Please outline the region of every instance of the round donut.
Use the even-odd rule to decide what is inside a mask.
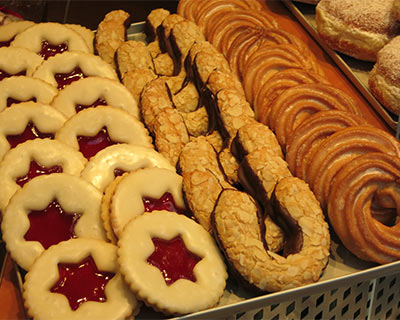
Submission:
[[[321,0],[316,7],[316,25],[319,36],[333,49],[358,59],[369,61],[376,61],[378,51],[396,35],[400,30],[400,23],[396,20],[392,11],[394,0],[360,0],[356,1],[350,0]]]
[[[400,202],[399,194],[400,160],[397,156],[381,153],[375,153],[371,152],[360,156],[345,165],[335,178],[332,184],[328,202],[328,214],[330,222],[345,247],[359,258],[363,260],[384,264],[400,259],[400,223],[398,209]],[[389,223],[382,223],[374,217],[377,209],[390,218],[395,218]]]
[[[371,91],[376,98],[391,112],[396,115],[400,115],[400,39],[400,35],[394,38],[378,52],[377,60],[373,68],[370,73],[370,76],[368,80],[368,84]]]

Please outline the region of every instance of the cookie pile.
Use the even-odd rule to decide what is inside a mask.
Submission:
[[[120,10],[105,17],[96,34],[80,25],[64,25],[53,23],[12,22],[1,27],[2,43],[0,50],[1,101],[0,114],[0,160],[2,235],[12,258],[25,273],[23,296],[28,315],[34,319],[60,317],[68,319],[97,318],[123,319],[140,313],[141,301],[166,314],[185,314],[209,308],[217,304],[224,290],[227,274],[222,256],[212,236],[191,218],[182,196],[182,177],[176,173],[174,164],[154,148],[152,137],[143,123],[136,98],[119,80],[120,71],[104,55],[107,45],[113,43],[108,32],[118,27]],[[144,261],[132,269],[132,259]],[[136,221],[125,233],[125,228],[132,219]],[[119,18],[107,25],[109,18],[115,15]],[[123,44],[126,30],[124,26],[121,38]],[[131,239],[132,235],[139,236],[138,240]]]

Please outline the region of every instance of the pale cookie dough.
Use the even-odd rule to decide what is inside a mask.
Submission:
[[[125,111],[120,109],[107,106],[97,106],[99,107],[83,110],[66,121],[64,126],[58,131],[55,138],[60,141],[72,147],[77,150],[79,150],[78,136],[94,137],[102,128],[106,127],[111,140],[116,143],[125,143],[133,145],[138,145],[151,148],[153,147],[150,135],[142,123],[137,119]]]
[[[117,74],[112,67],[98,56],[82,52],[77,52],[68,51],[55,55],[42,63],[31,76],[41,79],[47,82],[57,88],[58,84],[55,78],[55,74],[64,74],[72,72],[74,69],[79,68],[85,77],[94,76],[104,77],[112,79],[118,80]]]
[[[167,169],[159,168],[145,168],[130,173],[124,176],[119,183],[114,191],[111,202],[111,207],[109,208],[112,228],[117,237],[120,237],[124,227],[131,219],[144,213],[145,209],[143,201],[143,197],[155,199],[160,199],[166,192],[170,193],[177,208],[181,210],[185,210],[185,205],[182,193],[182,177],[175,172]]]
[[[185,314],[206,309],[216,305],[224,290],[228,274],[221,254],[212,236],[199,225],[188,217],[167,211],[153,211],[131,220],[124,230],[118,244],[118,253],[121,272],[133,291],[148,304],[167,314]],[[180,279],[168,286],[160,270],[146,261],[154,250],[153,237],[168,240],[180,236],[188,250],[201,258],[193,270],[196,281]]]
[[[128,112],[135,117],[139,119],[140,115],[139,109],[136,101],[128,89],[117,80],[101,77],[88,77],[74,82],[58,92],[58,94],[50,104],[69,118],[77,113],[76,107],[77,105],[88,106],[92,105],[97,99],[102,99],[106,105],[120,108]]]
[[[8,108],[0,112],[0,159],[2,159],[6,152],[12,147],[6,137],[10,135],[19,135],[24,131],[29,123],[32,123],[38,130],[41,134],[51,134],[54,136],[59,129],[64,125],[66,118],[59,112],[50,106],[44,104],[32,102],[23,102],[25,103],[15,104]]]
[[[94,156],[90,160],[85,167],[81,174],[82,178],[90,182],[100,190],[103,192],[108,185],[112,182],[115,177],[114,172],[115,169],[119,169],[127,172],[136,170],[141,168],[152,167],[164,168],[171,170],[175,170],[168,160],[155,150],[151,148],[141,146],[124,144],[116,144],[100,151]]]
[[[0,111],[3,111],[8,105],[8,99],[10,98],[19,101],[24,102],[32,99],[40,103],[46,104],[50,104],[51,102],[58,92],[57,89],[48,83],[40,79],[34,78],[27,76],[13,76],[8,78],[1,80],[0,83]]]
[[[50,168],[56,166],[61,167],[62,172],[79,176],[87,161],[80,152],[76,151],[64,144],[55,140],[45,139],[36,139],[24,142],[8,152],[0,163],[0,181],[2,181],[2,187],[0,190],[0,211],[3,212],[9,200],[14,193],[21,188],[17,183],[17,179],[24,176],[28,173],[31,161],[35,161],[39,165],[45,168]]]
[[[0,71],[5,72],[11,75],[15,75],[21,73],[23,75],[30,74],[42,63],[42,59],[37,55],[33,52],[29,50],[24,48],[10,47],[0,47]]]
[[[0,42],[10,42],[14,39],[16,35],[20,33],[26,29],[34,25],[35,23],[31,21],[23,20],[25,21],[14,21],[0,26]]]
[[[32,210],[43,210],[51,203],[56,200],[66,212],[75,212],[81,215],[74,227],[74,233],[77,238],[93,238],[102,240],[106,240],[105,234],[100,217],[100,207],[102,194],[92,185],[81,178],[64,173],[56,173],[48,175],[42,175],[31,180],[15,193],[4,212],[1,226],[3,236],[7,249],[16,263],[25,270],[29,270],[35,260],[45,249],[39,241],[26,241],[24,237],[30,227],[28,215]]]
[[[38,54],[41,52],[43,41],[47,41],[52,45],[67,44],[67,51],[79,51],[89,53],[90,51],[83,37],[71,28],[59,23],[51,22],[44,22],[35,24],[21,32],[17,35],[11,43],[11,46],[26,48]]]
[[[139,312],[139,303],[128,287],[125,283],[119,270],[116,253],[117,249],[114,245],[102,241],[91,239],[72,239],[54,246],[42,254],[37,260],[27,274],[23,288],[23,295],[28,315],[34,319],[52,319],[56,318],[60,320],[101,319],[127,319]],[[63,294],[53,293],[49,290],[59,281],[59,276],[58,264],[79,264],[89,256],[92,257],[97,267],[100,272],[109,272],[114,275],[108,282],[105,288],[106,301],[100,303],[93,301],[83,302],[74,312],[71,308],[66,298]]]

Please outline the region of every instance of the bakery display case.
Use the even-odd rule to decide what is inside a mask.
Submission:
[[[227,281],[227,285],[218,305],[210,309],[174,317],[153,311],[150,307],[142,306],[141,311],[135,318],[140,319],[167,318],[192,319],[330,319],[342,318],[363,319],[400,319],[400,293],[398,289],[400,278],[400,261],[380,265],[360,260],[346,249],[332,230],[329,262],[317,282],[268,294],[260,294],[244,288],[231,276]],[[337,53],[328,48],[319,38],[315,28],[315,4],[285,0],[280,1],[267,1],[263,4],[270,15],[274,17],[284,29],[302,40],[316,57],[319,64],[327,78],[341,90],[353,98],[357,106],[366,119],[376,127],[385,131],[398,138],[400,130],[397,117],[390,113],[374,98],[367,86],[367,76],[372,67],[372,63],[362,62]],[[127,30],[128,40],[147,41],[145,21],[149,12],[157,8],[164,8],[172,13],[177,12],[178,1],[71,1],[56,2],[48,1],[42,5],[42,16],[34,19],[64,23],[75,23],[83,25],[90,29],[95,30],[105,15],[112,10],[121,9],[132,13],[134,20]],[[0,318],[20,319],[26,317],[22,299],[22,290],[24,273],[7,255],[2,266],[2,281],[0,285],[0,299],[7,307],[0,309]],[[13,1],[4,1],[9,7]],[[19,6],[13,6],[12,10],[18,10]]]

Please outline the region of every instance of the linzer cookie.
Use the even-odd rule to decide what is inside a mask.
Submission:
[[[103,192],[116,176],[122,175],[123,173],[133,171],[142,168],[155,167],[168,169],[174,171],[175,169],[169,161],[154,149],[137,145],[121,144],[115,144],[100,151],[94,156],[89,161],[82,172],[82,177],[86,180],[90,182]]]
[[[7,204],[12,195],[34,177],[41,175],[62,172],[79,176],[87,161],[80,152],[74,150],[66,145],[55,140],[52,140],[48,139],[39,139],[29,140],[16,146],[7,153],[0,163],[0,178],[2,182],[2,187],[0,193],[0,211],[4,211]]]
[[[40,79],[34,78],[27,76],[19,75],[21,76],[14,76],[4,79],[0,83],[0,111],[2,111],[13,104],[30,101],[36,102],[44,104],[50,104],[53,99],[57,93],[57,89],[48,83]]]
[[[12,46],[26,48],[36,53],[44,59],[46,60],[50,57],[66,51],[78,51],[88,53],[90,52],[84,38],[78,33],[71,28],[69,28],[62,24],[51,22],[44,22],[35,24],[19,33],[10,44]]]
[[[123,176],[113,191],[108,211],[110,218],[113,231],[119,239],[125,226],[131,219],[147,212],[151,212],[155,210],[164,210],[190,215],[185,206],[182,193],[182,177],[177,174],[173,171],[168,169],[152,167],[154,168],[145,168],[137,170]]]
[[[50,318],[73,319],[91,318],[126,319],[135,315],[139,312],[140,304],[125,283],[120,272],[116,254],[117,248],[113,245],[100,240],[88,239],[72,239],[53,246],[44,252],[34,263],[26,275],[23,287],[23,296],[28,315],[34,319]]]
[[[2,227],[3,239],[12,257],[21,268],[27,271],[38,256],[45,250],[58,243],[73,238],[92,238],[104,240],[106,239],[100,216],[101,194],[93,185],[78,177],[65,173],[54,173],[36,177],[24,185],[11,199],[3,214]]]
[[[64,124],[66,120],[63,114],[48,105],[32,102],[23,102],[25,103],[15,104],[4,110],[0,114],[0,160],[4,156],[7,151],[28,140],[39,138],[54,138],[57,132]]]
[[[131,288],[139,298],[152,307],[167,314],[185,314],[206,309],[217,304],[224,290],[227,277],[226,267],[220,252],[211,235],[193,220],[183,215],[166,211],[154,211],[139,216],[131,220],[126,226],[118,243],[118,259],[122,273]]]
[[[25,20],[21,20],[23,21],[14,21],[0,26],[0,45],[1,47],[5,46],[6,47],[10,46],[10,43],[13,41],[17,34],[34,25],[34,22]]]
[[[99,105],[106,105],[122,109],[139,119],[140,117],[139,109],[136,101],[130,92],[117,80],[101,77],[89,77],[73,82],[58,92],[57,96],[52,100],[51,105],[62,113],[68,118],[82,110],[91,107],[95,107]]]
[[[33,52],[29,50],[24,48],[10,47],[0,47],[0,80],[11,76],[31,74],[41,63],[42,59]]]
[[[34,72],[31,76],[45,81],[52,85],[56,88],[61,89],[75,81],[86,77],[93,76],[103,77],[118,80],[117,74],[111,66],[99,57],[88,53],[67,51],[50,58],[42,63]]]
[[[125,111],[121,109],[108,106],[97,106],[99,107],[86,109],[76,114],[65,122],[64,126],[58,130],[55,138],[60,141],[82,152],[85,157],[89,159],[99,151],[114,144],[123,143],[152,148],[151,138],[147,130],[140,121]]]

